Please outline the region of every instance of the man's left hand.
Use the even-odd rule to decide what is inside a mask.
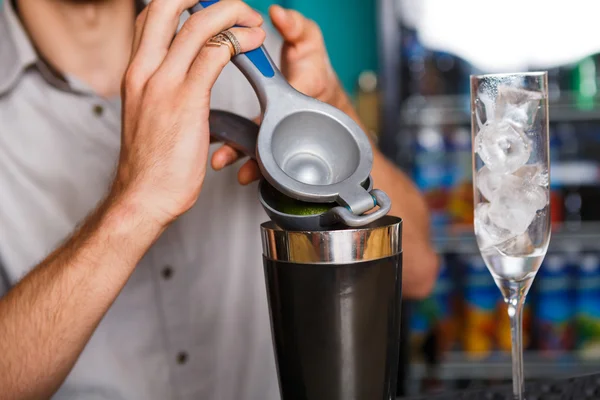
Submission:
[[[288,82],[297,90],[309,96],[336,107],[345,95],[337,76],[331,65],[320,27],[313,21],[308,19],[298,12],[294,10],[285,9],[279,6],[271,6],[270,11],[271,21],[284,39],[284,44],[282,50],[281,69]]]
[[[280,33],[284,41],[281,62],[281,71],[290,84],[297,90],[309,96],[339,108],[344,107],[348,102],[348,98],[342,87],[336,74],[331,65],[320,28],[315,22],[304,17],[301,13],[273,5],[270,9],[270,16],[274,26]],[[219,170],[239,160],[240,154],[231,147],[225,145],[214,153],[212,160],[212,168]],[[257,165],[253,160],[249,160],[240,169],[238,173],[238,179],[241,184],[249,184],[260,177],[260,172]]]

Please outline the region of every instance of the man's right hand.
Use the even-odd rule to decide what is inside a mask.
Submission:
[[[196,4],[197,0],[153,0],[137,18],[131,60],[123,81],[123,129],[120,162],[113,192],[119,195],[125,194],[161,225],[166,225],[191,207],[199,195],[206,171],[210,133],[208,124],[210,92],[218,76],[230,59],[230,51],[227,46],[209,47],[204,45],[211,37],[233,26],[249,27],[229,29],[237,37],[243,52],[260,47],[265,37],[261,15],[239,0],[226,0],[193,14],[185,23],[180,31],[175,35],[181,13]]]

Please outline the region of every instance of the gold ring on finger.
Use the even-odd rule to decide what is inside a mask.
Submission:
[[[219,33],[207,41],[206,45],[210,47],[220,47],[224,45],[228,47],[230,51],[230,56],[232,57],[236,54],[236,50],[234,45],[227,36],[223,33]]]

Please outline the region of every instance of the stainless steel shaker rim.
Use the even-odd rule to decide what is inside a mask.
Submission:
[[[365,227],[352,229],[345,229],[321,231],[284,231],[271,221],[261,224],[261,230],[263,249],[263,254],[267,259],[287,262],[309,264],[345,264],[382,259],[402,253],[402,244],[401,235],[402,221],[399,217],[386,216]]]

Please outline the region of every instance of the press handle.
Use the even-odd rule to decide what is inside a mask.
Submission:
[[[265,110],[267,99],[267,93],[272,86],[288,87],[289,85],[285,80],[271,58],[264,46],[258,48],[238,55],[233,57],[232,61],[248,80],[257,94],[262,109]],[[216,3],[220,0],[211,0],[207,1],[202,1],[188,10],[192,14]]]
[[[211,136],[218,140],[223,142],[247,156],[256,160],[256,146],[259,130],[259,126],[251,120],[229,112],[220,110],[211,110],[209,116],[209,127]]]
[[[344,207],[335,207],[322,216],[323,221],[322,222],[323,225],[331,225],[335,222],[340,222],[349,227],[359,227],[367,225],[387,215],[391,208],[391,201],[385,192],[377,189],[370,191],[370,193],[376,200],[376,204],[379,208],[375,211],[369,214],[361,215],[356,215],[348,209]]]

